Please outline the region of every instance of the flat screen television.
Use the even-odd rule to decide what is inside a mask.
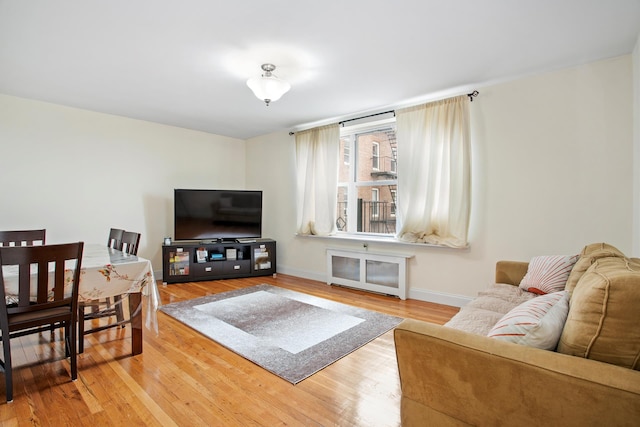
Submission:
[[[217,239],[230,240],[241,238],[260,238],[262,231],[262,191],[237,190],[174,189],[174,240],[213,240]]]

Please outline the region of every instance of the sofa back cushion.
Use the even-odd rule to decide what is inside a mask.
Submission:
[[[568,277],[565,288],[571,294],[573,290],[582,276],[597,259],[609,257],[624,257],[624,254],[612,245],[605,243],[593,243],[584,247],[577,261],[573,267]]]
[[[638,328],[638,315],[640,311],[640,263],[618,256],[596,259],[581,277],[571,294],[569,313],[558,345],[557,352],[602,361],[634,369],[640,370],[640,328]]]

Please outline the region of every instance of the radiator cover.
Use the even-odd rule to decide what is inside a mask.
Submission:
[[[406,255],[374,253],[366,251],[356,251],[332,249],[327,249],[327,285],[335,284],[384,294],[398,296],[402,301],[406,299],[407,292],[406,285],[407,259],[413,256]]]

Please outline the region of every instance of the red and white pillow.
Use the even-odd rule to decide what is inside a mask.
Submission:
[[[575,263],[576,263],[580,255],[567,256],[569,255],[555,255],[551,256],[540,256],[532,258],[529,264],[527,272],[519,285],[524,290],[542,295],[559,291],[564,290],[570,273]]]
[[[534,298],[521,304],[502,317],[490,331],[488,337],[523,345],[549,350],[555,350],[563,330],[567,318],[569,307],[569,292],[563,290]]]

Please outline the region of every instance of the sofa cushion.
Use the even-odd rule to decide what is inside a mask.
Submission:
[[[445,326],[471,333],[486,336],[495,323],[513,308],[537,296],[538,295],[522,290],[516,286],[498,283],[483,291],[479,292],[477,297],[464,306],[460,311],[445,324]]]
[[[566,290],[539,296],[524,303],[513,309],[497,322],[487,335],[490,337],[518,344],[549,350],[555,350],[566,320],[569,307],[569,295]]]
[[[582,276],[571,294],[569,313],[558,346],[558,352],[592,359],[640,370],[640,329],[638,325],[638,315],[640,311],[640,264],[632,260],[616,256],[596,259]]]
[[[605,243],[593,243],[584,247],[580,254],[579,258],[575,264],[568,277],[565,289],[571,293],[582,276],[587,270],[597,259],[609,257],[624,257],[624,254],[612,245]]]
[[[543,295],[564,290],[567,280],[572,269],[578,258],[578,255],[568,256],[570,255],[555,255],[551,256],[538,256],[531,259],[526,274],[518,286],[527,291]]]

